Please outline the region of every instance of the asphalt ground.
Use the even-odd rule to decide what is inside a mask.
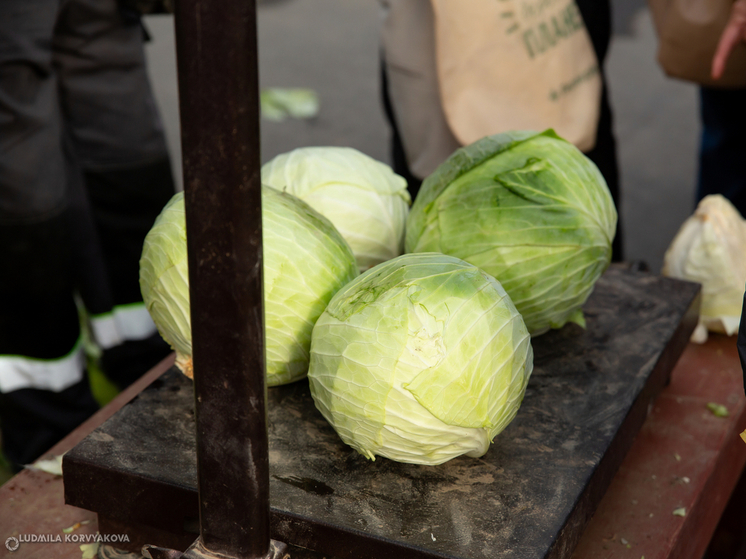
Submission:
[[[614,34],[607,65],[621,169],[622,191],[621,217],[625,231],[625,259],[645,261],[656,274],[662,266],[664,253],[683,221],[693,212],[699,129],[697,87],[666,78],[656,63],[656,38],[644,0],[614,0]],[[264,87],[307,87],[317,91],[322,106],[316,119],[262,122],[262,161],[300,146],[319,145],[352,146],[381,161],[389,162],[389,132],[380,102],[379,49],[380,6],[376,0],[260,0],[258,10],[260,85]],[[177,89],[172,15],[147,16],[145,23],[153,39],[147,48],[150,72],[178,176],[181,182]]]

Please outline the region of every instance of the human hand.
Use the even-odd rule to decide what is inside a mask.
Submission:
[[[726,63],[731,53],[737,44],[741,41],[746,41],[746,0],[736,0],[733,5],[729,20],[722,34],[712,62],[712,78],[719,79],[724,72]]]

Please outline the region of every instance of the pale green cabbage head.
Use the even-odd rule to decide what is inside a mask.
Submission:
[[[314,326],[309,373],[311,393],[319,410],[346,443],[371,460],[377,455],[401,462],[436,465],[463,454],[475,457],[485,454],[493,438],[512,421],[522,401],[533,366],[531,340],[522,319],[500,284],[485,272],[457,258],[434,253],[405,255],[374,267],[340,290]]]
[[[609,265],[617,215],[608,187],[596,166],[576,148],[550,130],[543,133],[515,132],[487,137],[457,151],[425,180],[408,217],[406,236],[406,252],[437,251],[452,255],[474,264],[496,278],[506,290],[533,336],[552,328],[559,328],[569,321],[585,325],[581,307],[591,293],[596,281]]]
[[[703,342],[707,340],[707,330],[731,335],[738,332],[746,282],[746,223],[736,208],[723,195],[709,195],[700,201],[693,215],[684,222],[664,256],[663,275],[695,282],[702,284],[702,298],[698,328],[695,332],[694,341]]]
[[[299,197],[331,221],[350,245],[362,271],[403,253],[405,223],[411,201],[405,179],[394,173],[390,167],[354,149],[345,147],[308,147],[298,149],[277,156],[262,167],[262,182],[277,189]]]
[[[263,262],[267,384],[271,386],[288,383],[304,377],[307,373],[311,335],[314,324],[335,292],[359,274],[354,257],[349,247],[329,221],[297,198],[262,186]],[[165,207],[145,239],[140,266],[140,286],[144,301],[163,338],[176,350],[177,364],[191,378],[191,338],[186,235],[183,193],[177,193]]]

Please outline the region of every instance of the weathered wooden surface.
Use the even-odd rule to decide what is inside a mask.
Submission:
[[[572,559],[665,559],[672,556],[681,559],[700,559],[704,555],[721,514],[746,463],[746,445],[738,435],[746,429],[746,402],[735,336],[712,335],[705,345],[689,344],[673,374],[670,384],[658,398],[576,549]],[[707,403],[723,404],[728,409],[728,417],[717,417],[708,410]]]
[[[371,463],[344,445],[315,409],[305,381],[269,390],[272,538],[309,547],[340,557],[372,557],[392,554],[411,557],[568,557],[644,420],[650,402],[665,383],[695,324],[697,285],[612,268],[601,280],[585,307],[587,330],[571,325],[534,339],[535,369],[519,414],[482,459],[459,458],[435,468],[400,464],[381,458]],[[79,445],[64,459],[67,502],[110,516],[178,531],[196,521],[197,505],[191,382],[173,369]]]
[[[0,557],[31,559],[79,559],[83,556],[80,547],[82,536],[94,536],[98,531],[97,515],[93,512],[66,505],[64,501],[62,477],[26,468],[0,487]],[[41,459],[49,459],[67,452],[173,365],[174,359],[172,354],[120,394],[104,408],[90,418],[51,449]],[[8,538],[15,537],[20,539],[21,533],[25,536],[46,536],[51,541],[44,543],[20,543],[17,551],[11,551],[4,543]],[[56,542],[58,536],[63,542]],[[64,532],[73,528],[70,533]],[[123,535],[127,532],[116,532]]]

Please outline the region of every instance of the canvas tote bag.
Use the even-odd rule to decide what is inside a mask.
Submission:
[[[463,145],[469,144],[485,136],[510,130],[543,130],[550,127],[584,152],[594,147],[599,115],[602,84],[598,63],[585,24],[574,0],[431,0],[434,7],[437,68],[443,105],[447,120],[454,134]]]
[[[658,62],[666,74],[672,77],[712,87],[733,88],[746,88],[746,45],[742,44],[737,45],[728,60],[723,76],[718,81],[711,78],[711,65],[718,42],[730,16],[733,0],[648,0],[658,38]]]

